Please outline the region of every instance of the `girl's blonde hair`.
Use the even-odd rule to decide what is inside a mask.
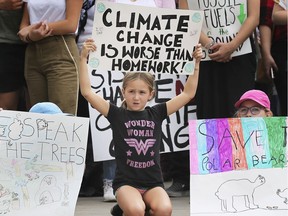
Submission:
[[[149,89],[150,92],[154,91],[155,87],[155,80],[154,76],[150,73],[146,72],[127,72],[124,77],[123,80],[122,85],[122,89],[125,90],[130,81],[140,80],[144,81],[147,85]],[[125,99],[122,102],[121,107],[127,108],[127,105]]]

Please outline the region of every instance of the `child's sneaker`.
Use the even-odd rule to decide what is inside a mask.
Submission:
[[[121,208],[120,208],[118,204],[114,205],[111,209],[110,212],[112,216],[122,216],[123,212]]]
[[[179,182],[173,182],[173,184],[167,189],[166,190],[166,191],[170,198],[171,197],[186,197],[190,195],[190,193],[189,186]]]
[[[116,201],[115,195],[113,194],[112,181],[113,180],[104,179],[103,182],[103,194],[104,202],[111,202]]]

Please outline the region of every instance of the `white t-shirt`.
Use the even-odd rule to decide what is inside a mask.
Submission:
[[[61,20],[64,20],[66,16],[66,0],[26,0],[30,19],[30,24],[38,23],[38,22],[42,21],[53,22]]]
[[[287,10],[287,1],[285,0],[279,0],[278,5],[279,3],[279,7],[280,5],[283,9]]]

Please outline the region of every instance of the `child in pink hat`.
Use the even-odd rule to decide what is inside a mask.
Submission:
[[[240,97],[240,98],[234,105],[237,110],[235,116],[238,117],[269,117],[273,116],[273,112],[270,109],[270,102],[269,98],[263,91],[257,90],[250,90],[246,92]]]

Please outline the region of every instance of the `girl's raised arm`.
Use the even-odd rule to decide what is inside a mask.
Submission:
[[[175,112],[181,108],[185,105],[192,99],[193,99],[196,93],[197,86],[198,82],[199,72],[199,67],[202,56],[202,51],[201,44],[197,44],[195,51],[193,52],[193,56],[195,59],[195,63],[194,74],[189,76],[184,87],[184,88],[183,92],[170,100],[167,103],[167,114],[169,115]]]
[[[80,86],[81,93],[83,96],[92,106],[94,108],[98,111],[103,115],[106,116],[108,115],[109,107],[109,102],[104,99],[100,96],[98,95],[92,90],[90,81],[88,73],[87,63],[87,59],[90,51],[94,51],[96,50],[96,46],[93,39],[88,39],[84,42],[83,47],[81,52],[80,61],[80,70],[79,74]]]

